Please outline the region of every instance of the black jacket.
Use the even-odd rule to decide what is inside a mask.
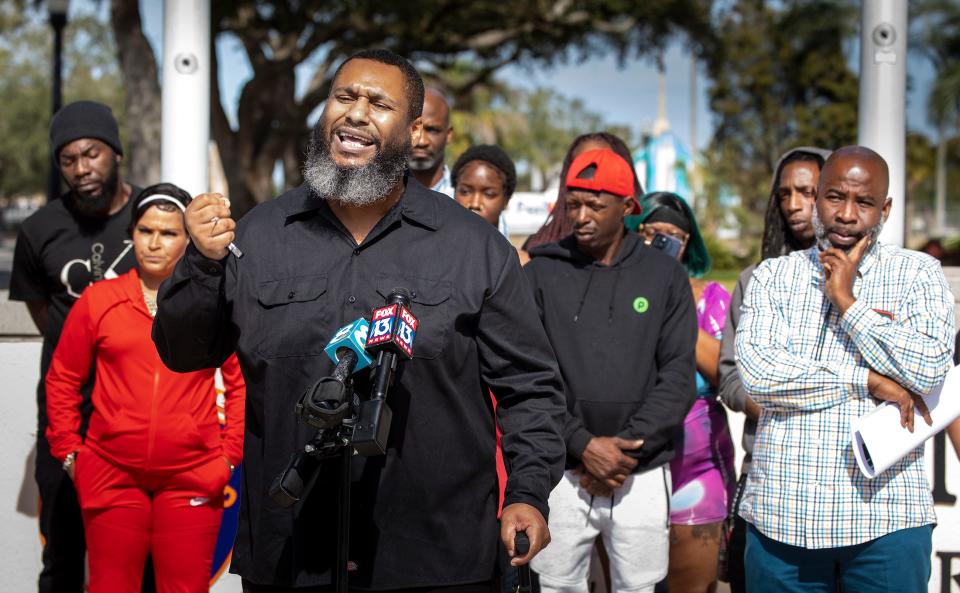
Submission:
[[[678,261],[644,245],[634,233],[627,232],[617,257],[608,267],[579,251],[572,235],[559,242],[540,246],[531,252],[532,261],[525,267],[545,329],[556,354],[565,384],[568,414],[564,431],[568,469],[578,465],[584,448],[593,436],[616,436],[645,439],[643,447],[632,454],[640,460],[635,472],[656,468],[674,457],[674,437],[681,431],[684,419],[695,398],[695,350],[697,326],[692,293],[686,272]]]
[[[296,420],[293,407],[307,386],[334,369],[322,348],[339,328],[379,307],[394,286],[412,291],[412,311],[419,319],[413,360],[404,362],[387,400],[394,413],[386,456],[355,459],[350,559],[359,565],[350,586],[375,589],[429,587],[484,581],[493,578],[499,546],[494,421],[488,388],[497,396],[504,454],[509,470],[505,504],[524,502],[536,506],[546,517],[548,495],[562,474],[563,395],[555,358],[541,326],[514,249],[492,226],[445,196],[428,190],[410,177],[403,198],[358,245],[325,203],[302,186],[254,209],[240,221],[236,242],[245,256],[215,263],[191,248],[161,289],[153,336],[163,361],[179,372],[218,365],[236,348],[247,386],[244,480],[232,570],[255,583],[306,586],[329,582],[329,570],[336,558],[338,463],[326,463],[309,497],[292,508],[281,508],[268,499],[268,487],[312,431]],[[370,393],[366,372],[357,374],[358,392]]]

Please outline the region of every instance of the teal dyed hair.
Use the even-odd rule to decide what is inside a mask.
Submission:
[[[691,230],[684,254],[682,262],[691,277],[700,277],[710,270],[711,264],[710,257],[695,217],[690,207],[683,198],[673,192],[652,192],[644,195],[640,201],[642,209],[641,214],[626,216],[624,224],[628,231],[636,232],[640,226],[657,210],[664,207],[676,210],[678,206],[689,222]]]

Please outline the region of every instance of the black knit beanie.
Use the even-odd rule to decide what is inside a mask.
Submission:
[[[516,170],[512,160],[503,149],[494,145],[477,145],[469,148],[458,158],[451,170],[451,181],[455,188],[460,173],[465,165],[473,161],[481,161],[491,166],[500,172],[504,182],[504,189],[505,197],[509,200],[516,188],[517,180]]]
[[[82,138],[94,138],[102,141],[112,148],[117,154],[123,154],[119,136],[118,125],[109,107],[101,103],[90,101],[76,101],[63,107],[54,115],[50,125],[50,140],[54,158],[58,157],[60,151],[66,144]]]

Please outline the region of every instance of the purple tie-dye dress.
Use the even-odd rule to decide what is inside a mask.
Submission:
[[[681,448],[671,463],[673,494],[671,500],[671,524],[698,525],[721,522],[726,517],[729,499],[736,480],[733,461],[734,449],[724,409],[717,399],[715,389],[697,372],[697,399],[685,419]],[[730,296],[720,284],[711,282],[706,285],[697,304],[698,327],[717,339],[721,337]]]

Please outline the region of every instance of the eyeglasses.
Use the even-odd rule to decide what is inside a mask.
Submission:
[[[653,241],[655,234],[660,233],[674,238],[685,244],[689,238],[689,234],[676,229],[673,225],[662,225],[659,223],[654,223],[650,224],[640,224],[637,231],[643,238],[645,243],[649,244]]]

